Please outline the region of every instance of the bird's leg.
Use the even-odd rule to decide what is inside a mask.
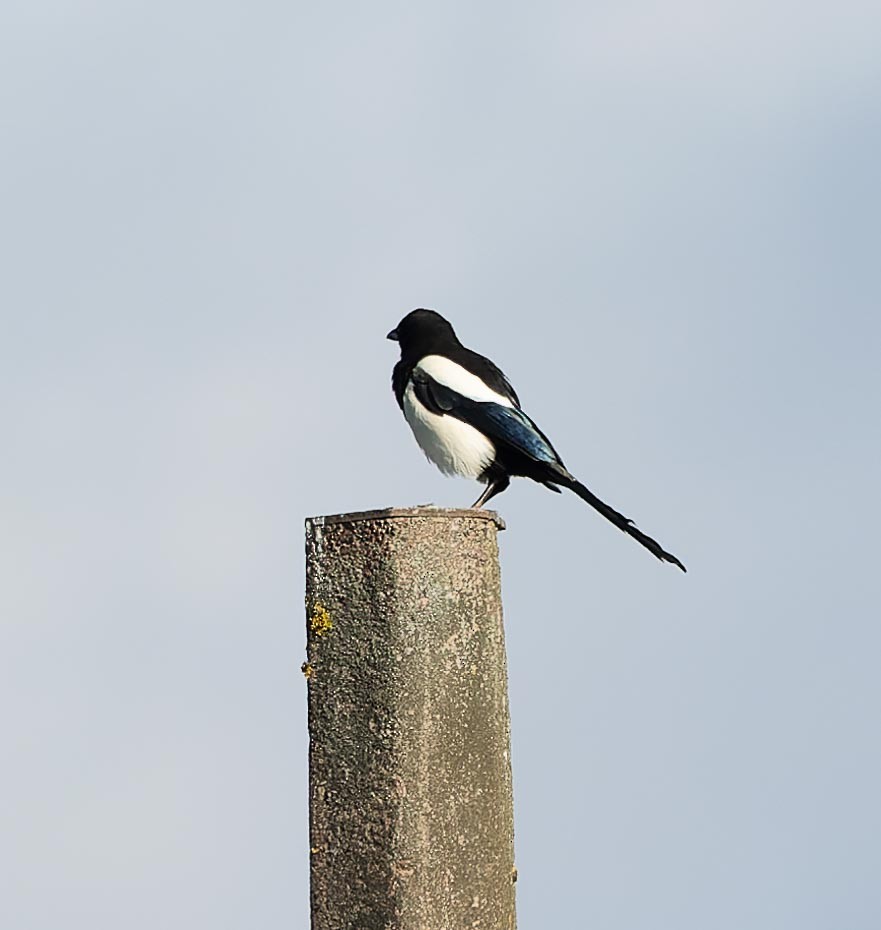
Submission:
[[[510,479],[506,474],[491,480],[490,480],[483,492],[478,499],[472,506],[475,509],[479,509],[493,497],[502,492],[510,485]]]

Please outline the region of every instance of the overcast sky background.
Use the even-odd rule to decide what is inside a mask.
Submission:
[[[574,498],[519,481],[498,501],[510,669],[520,928],[593,927],[609,930],[876,930],[881,923],[881,570],[878,565],[881,365],[881,7],[876,3],[716,2],[346,4],[7,2],[0,17],[0,422],[0,539],[0,924],[9,930],[307,927],[308,907],[303,520],[307,515],[420,503],[469,505],[478,487],[444,478],[423,459],[389,392],[396,347],[383,336],[413,306],[433,306],[452,320],[464,342],[496,359],[575,474],[686,562],[688,576],[658,562]]]

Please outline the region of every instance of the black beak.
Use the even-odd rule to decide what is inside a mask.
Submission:
[[[388,333],[386,339],[397,342],[399,339],[397,329],[393,329]]]

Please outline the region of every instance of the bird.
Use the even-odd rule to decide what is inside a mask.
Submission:
[[[386,337],[399,344],[401,356],[392,373],[392,390],[399,406],[425,456],[445,474],[468,477],[484,482],[485,488],[472,507],[481,508],[491,499],[507,489],[513,476],[529,478],[557,493],[566,487],[659,559],[686,571],[684,563],[635,526],[633,522],[603,501],[570,473],[547,437],[524,411],[512,384],[496,363],[461,344],[450,322],[434,310],[421,308],[410,311]]]

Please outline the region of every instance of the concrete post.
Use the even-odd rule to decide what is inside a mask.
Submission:
[[[307,520],[307,661],[302,668],[308,680],[312,929],[317,930],[509,930],[515,928],[512,794],[507,680],[497,543],[501,520],[489,511],[418,508],[326,516]]]

